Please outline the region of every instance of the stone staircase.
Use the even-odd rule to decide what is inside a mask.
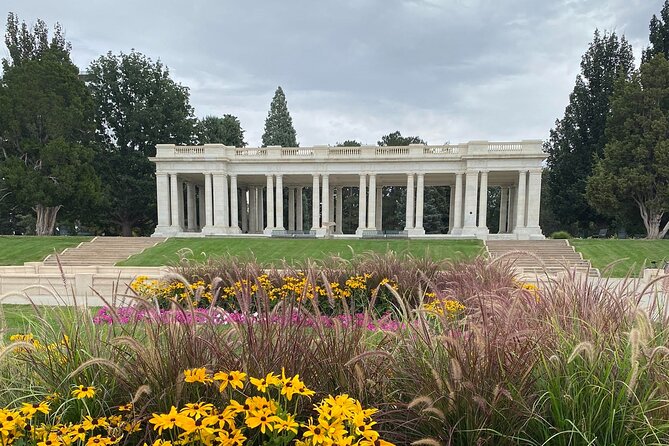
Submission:
[[[567,271],[574,271],[595,277],[599,277],[599,271],[591,266],[590,262],[586,260],[565,240],[532,240],[528,241],[488,240],[485,245],[491,259],[503,257],[521,274],[531,275],[538,274],[554,274]]]
[[[118,262],[126,259],[131,256],[139,253],[164,241],[166,238],[146,237],[96,237],[89,242],[84,242],[76,247],[66,249],[58,255],[54,254],[49,255],[42,263],[46,266],[58,265],[58,260],[62,266],[113,266]]]

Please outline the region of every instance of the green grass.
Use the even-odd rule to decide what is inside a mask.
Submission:
[[[590,260],[593,266],[603,271],[606,267],[614,262],[621,260],[606,274],[611,277],[625,277],[630,271],[633,276],[638,276],[644,266],[650,266],[650,261],[655,261],[659,268],[663,267],[665,261],[669,260],[669,240],[593,240],[572,239],[570,242],[576,250],[582,253],[584,258]]]
[[[5,330],[3,338],[8,339],[10,335],[30,331],[37,324],[42,324],[39,320],[34,307],[28,304],[0,304],[0,311],[2,318],[2,326]],[[74,307],[42,306],[38,304],[37,309],[50,326],[56,327],[58,319],[64,317],[70,320],[74,320]],[[89,307],[91,315],[95,315],[100,307]]]
[[[256,238],[234,238],[172,238],[159,245],[119,263],[118,266],[154,266],[169,265],[179,261],[179,250],[190,250],[194,259],[202,259],[206,256],[230,255],[250,259],[255,258],[259,263],[278,265],[284,260],[290,263],[302,262],[307,259],[320,259],[334,255],[347,259],[367,251],[384,252],[391,250],[400,253],[405,253],[417,256],[429,256],[434,259],[460,259],[473,258],[481,253],[483,246],[479,240],[412,240],[407,239],[387,240],[331,239],[278,239]]]
[[[48,236],[44,237],[30,236],[0,236],[0,266],[15,265],[21,265],[25,262],[37,261],[41,261],[55,251],[60,252],[65,248],[77,246],[79,243],[90,240],[92,237]]]

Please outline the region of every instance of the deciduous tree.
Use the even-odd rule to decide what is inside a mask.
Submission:
[[[588,182],[587,196],[591,204],[604,213],[619,215],[631,206],[637,207],[646,228],[648,239],[663,238],[669,230],[669,127],[669,63],[663,54],[658,54],[640,67],[629,81],[622,79],[617,83],[616,91],[612,99],[612,112],[607,124],[607,143],[602,157],[598,160],[592,176]]]
[[[97,164],[106,187],[106,216],[109,222],[119,227],[123,236],[130,236],[134,227],[146,233],[154,225],[156,212],[155,169],[148,157],[155,156],[155,146],[159,143],[189,144],[194,140],[195,120],[189,101],[188,89],[171,79],[168,68],[159,61],[155,62],[139,52],[133,51],[129,54],[121,53],[117,55],[110,53],[97,59],[90,65],[88,85],[95,101],[97,136],[105,150]]]
[[[247,143],[244,140],[244,131],[238,118],[230,114],[226,114],[222,117],[208,116],[198,121],[196,129],[197,137],[199,144],[218,143],[236,147],[245,147]]]

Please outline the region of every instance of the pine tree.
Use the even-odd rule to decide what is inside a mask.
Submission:
[[[653,14],[649,27],[650,33],[649,38],[650,42],[650,46],[645,50],[642,58],[642,62],[648,62],[655,54],[663,53],[665,57],[669,57],[669,0],[665,0],[664,5],[660,13],[660,18]]]
[[[562,226],[571,230],[588,228],[591,223],[600,224],[609,221],[589,205],[585,197],[587,179],[592,173],[593,159],[602,155],[606,140],[605,130],[606,120],[610,110],[610,100],[616,80],[621,77],[629,78],[630,74],[633,69],[633,56],[632,49],[624,36],[619,38],[615,33],[601,35],[599,31],[595,31],[594,38],[581,61],[581,72],[577,77],[575,86],[563,118],[556,121],[556,127],[550,131],[550,138],[544,146],[549,155],[547,162],[549,167],[546,203]]]
[[[296,132],[293,126],[291,117],[288,110],[287,103],[284,93],[280,85],[277,89],[270,105],[270,109],[265,124],[265,130],[262,139],[262,143],[263,147],[275,145],[285,147],[298,147],[299,145],[296,139]]]

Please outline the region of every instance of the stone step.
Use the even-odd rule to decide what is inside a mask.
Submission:
[[[146,249],[164,241],[164,238],[110,237],[97,237],[89,242],[85,242],[76,247],[67,249],[57,255],[49,255],[42,264],[52,266],[56,265],[67,266],[92,266],[97,265],[106,266],[110,266],[131,256],[139,253]]]

